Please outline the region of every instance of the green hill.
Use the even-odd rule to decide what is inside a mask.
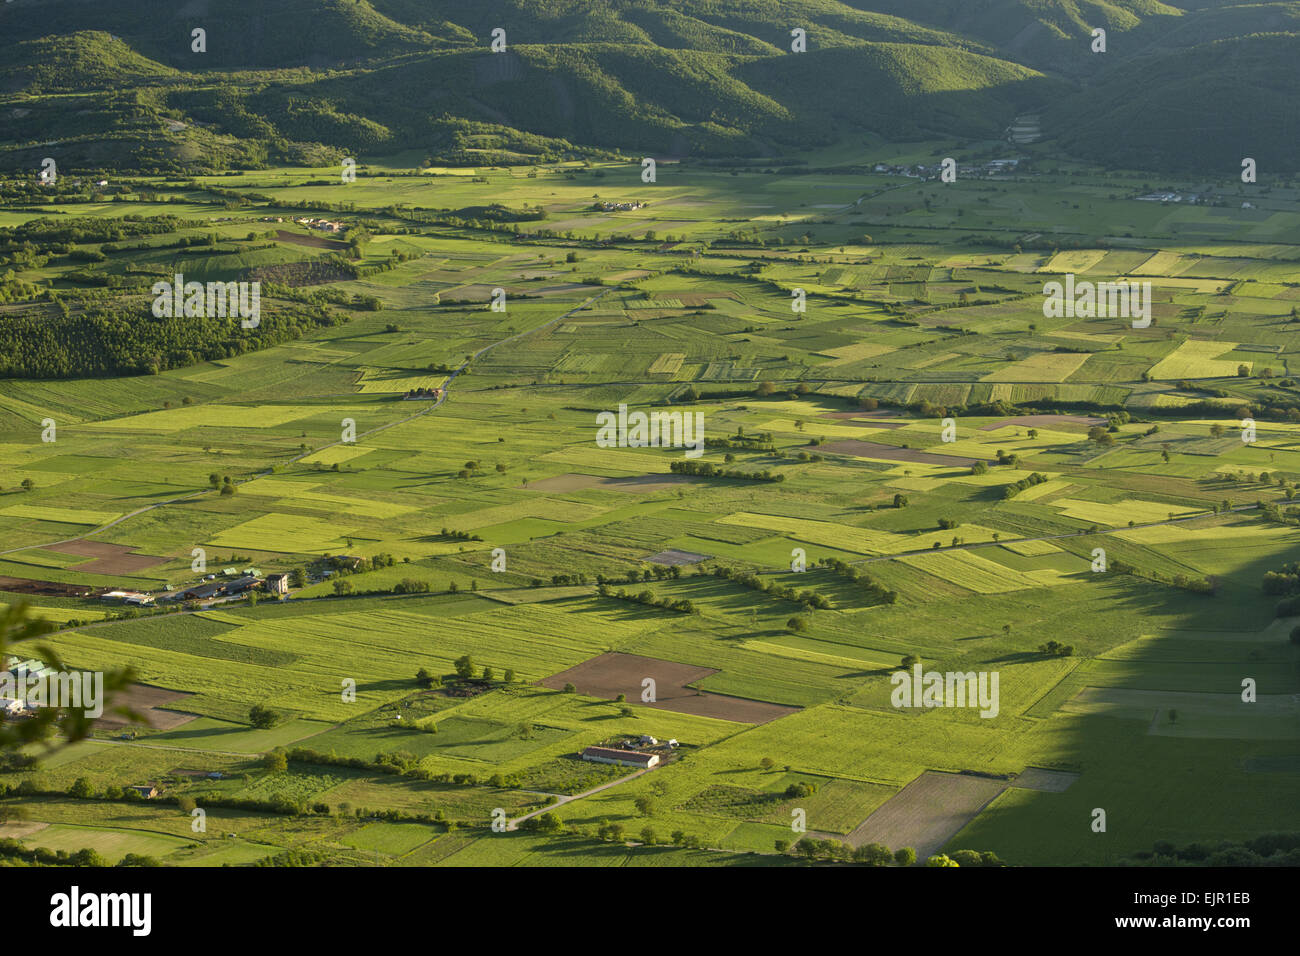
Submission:
[[[1254,136],[1255,152],[1282,164],[1299,104],[1289,56],[1300,29],[1300,1],[1238,4],[1208,0],[668,0],[457,0],[433,7],[418,0],[215,0],[183,8],[157,0],[102,7],[72,0],[16,0],[0,8],[1,109],[10,106],[0,165],[29,167],[38,144],[58,147],[64,163],[194,171],[330,155],[421,151],[438,162],[483,162],[483,154],[466,152],[468,135],[488,135],[501,151],[551,157],[609,150],[678,155],[756,155],[874,135],[892,141],[938,138],[996,139],[1019,113],[1039,113],[1048,142],[1087,158],[1159,168],[1222,164],[1199,147],[1209,129],[1229,153]],[[1108,52],[1092,54],[1089,35],[1096,25],[1107,29]],[[791,53],[791,30],[807,30],[807,53]],[[489,52],[492,30],[506,30],[507,51]],[[206,30],[206,53],[191,50],[191,30]],[[1143,131],[1140,137],[1106,132],[1112,123]],[[78,23],[78,32],[50,33],[59,23]]]
[[[1300,140],[1300,71],[1296,70],[1297,34],[1276,34],[1230,39],[1132,63],[1097,84],[1060,102],[1044,116],[1044,128],[1055,133],[1056,142],[1069,153],[1105,163],[1177,171],[1217,170],[1221,173],[1239,170],[1243,157],[1256,158],[1262,170],[1294,172],[1298,166],[1294,147]]]
[[[141,55],[120,39],[98,31],[85,31],[66,35],[56,35],[0,47],[0,91],[8,93],[20,91],[33,94],[66,92],[99,89],[126,84],[146,83],[152,80],[175,76],[177,71]]]

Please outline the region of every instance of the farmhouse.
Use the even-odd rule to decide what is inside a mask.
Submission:
[[[187,601],[192,600],[203,601],[223,595],[231,595],[243,592],[259,584],[260,579],[252,575],[245,575],[229,581],[214,581],[183,588],[161,595],[160,601]]]
[[[289,575],[284,573],[268,575],[265,582],[265,588],[269,593],[278,594],[287,594],[289,591]]]
[[[0,715],[11,716],[16,716],[20,715],[24,712],[25,708],[23,701],[17,699],[5,697],[0,697]]]
[[[648,769],[657,765],[660,760],[659,755],[651,753],[639,753],[635,751],[595,746],[585,748],[581,755],[583,760],[612,764],[616,764]]]
[[[245,575],[234,580],[225,583],[224,587],[226,594],[236,594],[251,589],[260,583],[260,579],[252,575]]]
[[[150,595],[142,592],[119,590],[112,590],[100,595],[100,600],[111,600],[122,601],[123,603],[143,606],[154,604],[154,598]]]
[[[145,799],[152,799],[157,797],[159,792],[155,786],[151,785],[134,785],[127,788],[138,793]]]
[[[203,600],[215,596],[225,585],[221,582],[212,582],[180,589],[163,595],[161,599],[165,601],[180,600]]]

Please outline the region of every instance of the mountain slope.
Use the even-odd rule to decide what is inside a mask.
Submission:
[[[1300,46],[1300,0],[1236,3],[1225,0],[485,0],[279,0],[136,0],[109,6],[84,0],[15,0],[0,6],[0,115],[6,119],[0,165],[29,167],[35,152],[57,150],[63,162],[190,170],[417,149],[442,162],[474,162],[467,136],[487,135],[502,151],[553,157],[607,150],[676,155],[752,155],[850,139],[998,138],[1018,113],[1040,113],[1046,141],[1074,156],[1153,168],[1218,167],[1244,144],[1289,170],[1300,97],[1291,60]],[[1108,52],[1091,53],[1092,27],[1108,30]],[[790,51],[793,28],[807,30],[807,53]],[[506,30],[506,52],[488,52],[492,30]],[[207,30],[207,53],[192,52],[190,33]],[[77,23],[76,32],[50,33],[61,23]]]
[[[1294,64],[1300,41],[1296,34],[1273,34],[1225,40],[1129,64],[1097,84],[1060,102],[1045,114],[1044,125],[1068,153],[1105,163],[1143,168],[1228,173],[1239,169],[1242,158],[1251,157],[1272,174],[1300,169],[1295,150],[1300,140],[1300,73]]]

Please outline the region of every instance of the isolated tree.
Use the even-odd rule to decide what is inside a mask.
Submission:
[[[643,816],[653,816],[655,812],[655,803],[650,797],[643,795],[637,797],[633,803],[638,813]]]
[[[452,662],[459,679],[466,680],[471,679],[475,676],[476,667],[470,654],[466,654]]]
[[[1114,445],[1115,439],[1108,429],[1102,426],[1094,426],[1088,430],[1088,438],[1101,447],[1106,447]]]
[[[249,721],[252,726],[257,729],[267,729],[273,726],[277,718],[277,714],[259,703],[251,707],[249,713]]]

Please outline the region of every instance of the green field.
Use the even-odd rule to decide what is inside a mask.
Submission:
[[[941,183],[859,169],[830,147],[798,176],[684,161],[651,186],[622,157],[419,169],[378,155],[355,185],[334,184],[331,168],[278,166],[186,180],[138,175],[117,202],[59,195],[82,258],[31,226],[46,261],[17,257],[3,314],[50,322],[57,310],[16,283],[65,291],[76,317],[87,282],[114,276],[115,308],[136,308],[142,267],[233,277],[302,275],[276,291],[283,336],[206,355],[161,339],[158,368],[0,378],[0,604],[28,598],[58,629],[45,639],[73,668],[132,668],[151,727],[98,727],[92,740],[0,775],[0,807],[23,806],[26,846],[154,856],[167,865],[248,865],[292,849],[331,865],[728,865],[782,863],[797,810],[815,836],[859,843],[928,770],[1007,782],[1032,767],[1072,776],[1066,790],[1007,788],[934,846],[988,851],[1021,865],[1113,864],[1160,841],[1213,843],[1295,828],[1297,651],[1276,603],[1297,590],[1300,405],[1287,365],[1300,346],[1295,322],[1300,195],[1279,185],[1265,237],[1238,203],[1175,209],[1137,200],[1140,173],[1044,164],[1014,178]],[[1156,325],[1042,315],[1042,283],[1063,274],[1152,279]],[[996,716],[969,707],[899,708],[890,678],[914,654],[927,671],[999,675]],[[701,415],[703,452],[598,441],[598,414]],[[311,272],[330,259],[293,220],[321,208],[366,234],[333,274]],[[648,774],[581,760],[583,748],[640,739],[677,740]],[[249,570],[293,575],[289,595],[184,595]],[[491,829],[550,807],[564,832]],[[179,596],[141,610],[98,595],[116,588]],[[546,214],[503,224],[464,212],[496,203]],[[0,229],[23,229],[38,215],[5,198]],[[612,201],[654,196],[639,210],[593,209],[593,193]],[[211,808],[208,833],[189,830],[188,799]],[[91,230],[110,221],[135,231],[111,243]],[[1115,823],[1103,838],[1086,825],[1098,805]],[[148,784],[162,796],[133,802],[119,788]],[[1243,678],[1258,682],[1259,703],[1240,701]],[[792,289],[806,290],[807,312],[791,311]],[[1242,417],[1256,421],[1256,442],[1241,441]]]

